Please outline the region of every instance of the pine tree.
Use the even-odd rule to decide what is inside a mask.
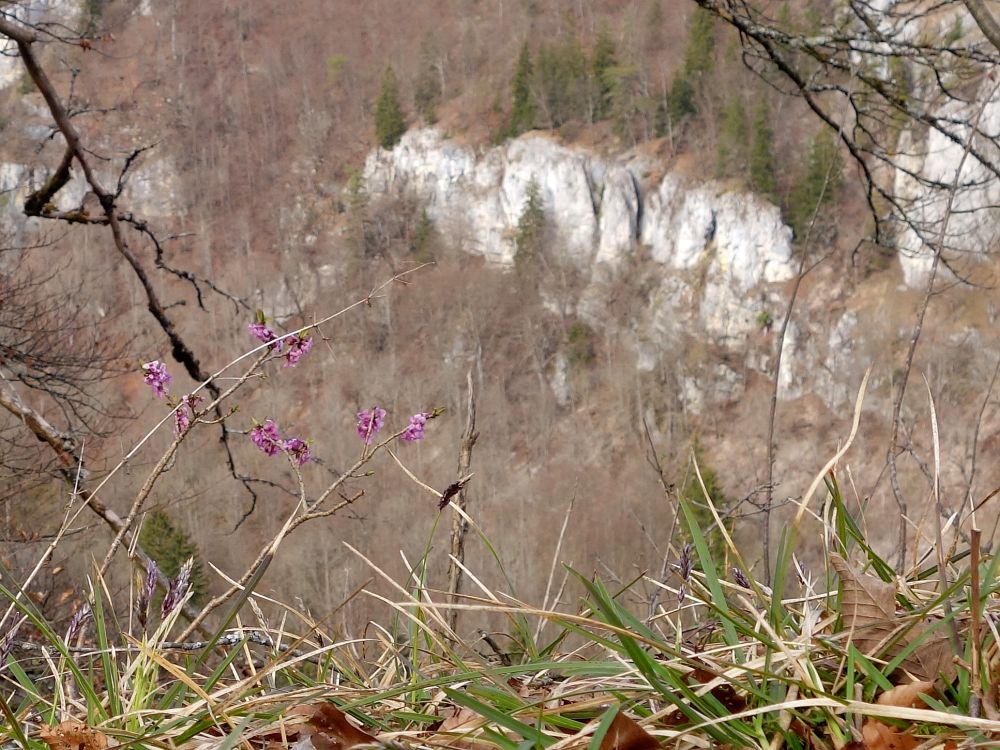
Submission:
[[[140,534],[139,543],[166,576],[172,578],[177,575],[182,565],[190,558],[194,559],[190,581],[195,603],[203,598],[207,589],[206,578],[198,549],[195,543],[185,531],[174,524],[167,513],[161,510],[154,510],[147,515]]]
[[[586,58],[580,45],[575,38],[556,45],[543,45],[539,50],[537,67],[534,78],[540,105],[552,129],[572,120],[584,119],[588,113],[589,100],[588,91],[590,80]]]
[[[696,113],[695,95],[697,86],[710,76],[714,67],[714,19],[710,12],[698,6],[692,13],[689,25],[688,41],[681,70],[674,76],[667,98],[667,114],[671,123],[675,125],[688,116]]]
[[[517,226],[514,239],[516,248],[515,263],[518,270],[529,270],[540,258],[543,248],[546,225],[543,200],[540,187],[537,181],[532,179],[527,188],[527,194]]]
[[[842,182],[843,162],[834,136],[824,130],[818,133],[811,142],[802,176],[791,193],[789,201],[789,219],[797,239],[804,240],[814,217],[820,214],[822,207],[830,203],[835,199]]]
[[[414,97],[415,108],[426,124],[434,124],[437,120],[437,107],[442,96],[441,83],[436,64],[436,50],[431,36],[426,36],[421,44],[419,73],[415,84]]]
[[[382,77],[375,110],[375,120],[376,136],[379,144],[382,148],[391,149],[397,144],[406,130],[406,126],[400,102],[400,92],[397,78],[392,67],[387,65]]]
[[[719,129],[719,135],[717,147],[717,171],[720,176],[733,176],[740,175],[746,167],[747,155],[747,122],[746,113],[741,99],[738,95],[729,99],[725,104],[720,114]]]
[[[712,72],[714,65],[714,38],[715,34],[714,17],[710,12],[700,7],[695,7],[690,20],[688,41],[685,51],[683,70],[688,77],[704,77]]]
[[[776,188],[776,180],[773,147],[773,131],[770,125],[770,109],[766,98],[761,98],[755,110],[752,128],[749,161],[749,175],[752,188],[757,192],[773,200]]]
[[[595,44],[591,66],[594,88],[593,121],[597,122],[608,117],[611,108],[613,91],[615,82],[613,72],[617,64],[615,45],[607,26],[602,23]]]
[[[534,71],[529,45],[525,42],[522,46],[516,65],[514,76],[512,82],[512,108],[506,134],[510,137],[515,137],[533,128],[537,114],[537,109],[531,89]]]

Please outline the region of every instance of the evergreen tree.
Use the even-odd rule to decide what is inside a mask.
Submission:
[[[642,137],[648,137],[648,130],[644,129],[637,132],[637,126],[641,128],[648,123],[650,101],[643,93],[642,70],[637,65],[618,65],[608,70],[606,74],[610,87],[610,103],[607,115],[613,119],[616,134],[625,141],[630,141],[633,145]]]
[[[789,198],[789,220],[798,240],[804,240],[814,217],[820,215],[822,207],[832,202],[835,198],[842,182],[843,162],[834,136],[825,130],[815,136],[810,145],[803,172]]]
[[[205,573],[197,547],[188,534],[173,523],[168,514],[161,510],[154,510],[147,515],[140,534],[139,543],[166,576],[172,578],[177,575],[182,565],[190,558],[194,559],[190,580],[193,599],[196,603],[204,597],[207,589]]]
[[[675,75],[668,93],[666,109],[670,122],[675,125],[688,116],[696,113],[695,94],[697,85],[710,75],[714,66],[714,20],[710,12],[698,6],[692,13],[689,25],[688,41],[681,70]]]
[[[534,79],[543,113],[548,118],[550,127],[555,128],[569,121],[586,119],[589,101],[588,90],[590,82],[586,58],[577,39],[571,39],[556,45],[543,45],[539,50],[537,67]]]
[[[720,176],[736,176],[741,174],[746,167],[747,155],[747,121],[746,114],[741,97],[737,95],[729,99],[725,104],[720,114],[717,150],[717,171]]]
[[[523,271],[532,268],[540,258],[543,250],[546,226],[544,207],[540,186],[536,180],[532,179],[527,188],[527,194],[517,226],[514,237],[516,250],[515,261],[516,267]]]
[[[773,147],[773,132],[770,125],[770,109],[766,98],[761,98],[755,110],[752,126],[749,160],[749,175],[751,185],[756,192],[773,199],[777,185],[776,180]]]
[[[434,124],[437,120],[437,107],[440,102],[442,93],[441,84],[436,63],[436,50],[431,36],[426,36],[421,44],[420,57],[420,66],[414,92],[414,103],[416,109],[426,124]]]
[[[690,78],[686,74],[681,73],[675,76],[668,92],[665,109],[670,123],[677,124],[685,117],[695,114],[696,110],[694,99],[694,88]]]
[[[525,42],[522,46],[517,62],[512,83],[512,108],[507,133],[509,137],[515,137],[533,128],[537,114],[537,109],[531,87],[534,71],[529,45]]]
[[[602,24],[595,44],[591,66],[594,87],[593,121],[596,122],[609,116],[612,104],[612,99],[615,82],[614,70],[617,64],[615,45],[607,26]]]
[[[400,102],[400,92],[397,78],[392,67],[387,65],[382,77],[375,110],[375,124],[377,141],[382,148],[391,149],[397,144],[406,130],[406,126]]]
[[[683,66],[684,73],[690,77],[704,77],[712,72],[714,65],[714,16],[707,10],[697,6],[693,12],[690,20],[688,41],[685,51]]]

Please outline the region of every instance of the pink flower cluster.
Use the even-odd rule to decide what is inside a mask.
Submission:
[[[175,421],[175,434],[179,435],[184,432],[190,427],[191,419],[194,415],[194,410],[203,400],[202,396],[192,395],[185,395],[180,404],[174,413]]]
[[[357,422],[356,429],[359,436],[365,443],[370,445],[373,441],[375,436],[382,428],[387,412],[383,409],[376,406],[371,409],[362,411],[357,413]]]
[[[154,360],[141,365],[144,375],[144,382],[151,387],[154,393],[158,398],[162,398],[166,397],[168,392],[167,386],[172,380],[172,376],[167,372],[165,364],[157,360]]]
[[[296,437],[283,439],[280,434],[276,423],[268,418],[263,424],[254,424],[250,432],[251,441],[263,452],[270,457],[282,452],[287,452],[297,466],[301,466],[312,458],[308,442]]]
[[[414,442],[423,439],[426,423],[430,415],[427,413],[420,412],[410,417],[408,426],[404,432],[400,435],[400,439],[407,442]]]
[[[277,335],[267,326],[262,313],[258,312],[258,321],[247,325],[250,334],[263,343],[271,343],[269,348],[277,353],[281,353],[287,344],[287,349],[284,354],[285,362],[284,367],[295,367],[303,356],[309,352],[314,344],[311,336],[295,334],[284,339],[278,339]]]
[[[357,420],[356,429],[359,436],[365,443],[370,445],[373,441],[376,434],[382,429],[387,412],[383,409],[376,406],[371,409],[362,411],[357,413]],[[424,438],[426,422],[433,416],[428,413],[420,412],[410,417],[408,427],[398,436],[402,440],[408,442],[415,442]]]

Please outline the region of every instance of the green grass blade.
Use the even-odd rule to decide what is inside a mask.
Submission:
[[[499,726],[516,733],[525,739],[529,739],[542,747],[547,747],[555,743],[555,739],[546,735],[536,728],[526,724],[496,708],[478,700],[467,693],[445,687],[443,691],[454,703],[470,709]]]

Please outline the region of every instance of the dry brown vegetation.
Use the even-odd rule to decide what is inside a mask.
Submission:
[[[49,61],[62,92],[68,91],[73,67],[76,105],[96,112],[75,118],[91,149],[119,160],[133,148],[156,143],[141,161],[167,160],[175,170],[149,189],[167,206],[153,221],[170,265],[192,271],[246,302],[245,307],[203,288],[204,310],[189,283],[159,272],[154,280],[206,368],[212,370],[251,346],[245,327],[259,307],[290,331],[364,296],[380,280],[432,258],[436,263],[334,325],[326,326],[309,359],[293,371],[277,369],[240,400],[238,421],[269,418],[312,439],[319,461],[304,470],[308,482],[348,465],[361,449],[353,429],[355,411],[378,403],[399,419],[420,409],[447,408],[423,444],[408,450],[407,464],[423,481],[439,489],[453,482],[470,369],[478,393],[480,438],[474,454],[469,508],[504,553],[508,573],[528,602],[541,598],[566,508],[574,508],[559,559],[624,580],[662,566],[676,509],[649,464],[644,419],[667,470],[667,484],[683,485],[695,436],[731,501],[741,543],[757,554],[770,383],[750,370],[741,400],[692,414],[677,395],[682,377],[707,371],[721,354],[689,331],[679,330],[670,366],[641,375],[619,335],[644,308],[643,281],[658,270],[639,264],[588,343],[594,355],[570,369],[569,399],[561,404],[551,388],[555,353],[565,351],[574,320],[545,311],[537,288],[569,298],[580,291],[572,280],[525,279],[462,253],[451,238],[435,235],[420,253],[411,249],[421,207],[405,202],[370,205],[360,226],[343,189],[373,144],[372,111],[379,75],[388,62],[400,73],[407,111],[424,39],[437,49],[444,94],[439,124],[457,138],[485,146],[503,123],[512,67],[520,45],[576,35],[588,50],[602,22],[609,24],[622,56],[639,65],[647,89],[664,92],[681,61],[691,2],[662,1],[662,27],[648,27],[653,2],[567,0],[558,2],[376,0],[352,3],[297,0],[274,7],[242,0],[220,3],[177,0],[142,17],[128,1],[106,4],[92,49],[57,48]],[[365,490],[365,498],[338,516],[300,529],[259,590],[300,598],[317,612],[331,612],[369,576],[340,543],[347,540],[394,573],[421,554],[436,513],[435,504],[386,462],[346,491]],[[218,433],[206,428],[190,441],[151,499],[190,532],[207,560],[229,573],[244,569],[259,546],[294,504],[291,472],[259,455],[242,434],[232,436],[237,471],[255,478],[256,503],[225,467]],[[806,281],[801,304],[812,313],[851,306],[887,336],[859,343],[857,359],[877,364],[862,441],[847,458],[856,469],[853,501],[879,518],[895,508],[877,479],[887,435],[884,415],[916,300],[850,254],[866,229],[862,198],[850,185],[836,208],[843,213],[830,264]],[[109,251],[106,229],[92,226],[55,236],[39,263],[56,254],[87,277],[91,312],[113,322],[107,335],[130,341],[129,371],[99,393],[107,410],[129,410],[129,420],[107,421],[85,446],[92,472],[112,466],[164,411],[141,384],[137,362],[169,356],[132,278]],[[933,310],[916,367],[927,371],[948,440],[967,439],[975,409],[988,394],[989,368],[954,332],[987,323],[969,291],[953,287]],[[735,34],[718,30],[716,85],[700,94],[714,112],[728,96],[772,96],[781,190],[786,191],[811,133],[799,101],[776,96],[741,67]],[[802,491],[793,472],[833,449],[851,415],[834,413],[809,392],[778,414],[778,501]],[[4,535],[14,566],[33,558],[64,501],[64,487],[54,481],[45,495],[37,490],[4,500]],[[0,93],[0,107],[9,119],[0,148],[2,160],[55,166],[59,147],[27,136],[23,125],[43,123],[40,95],[12,88]],[[717,126],[711,117],[701,126],[643,146],[670,167],[701,175],[716,146]],[[571,123],[556,136],[610,152],[630,146],[606,124]],[[81,575],[94,539],[109,533],[89,521],[59,550]],[[919,388],[906,414],[915,456],[927,456],[929,436]],[[122,498],[130,497],[152,461],[143,453],[118,480]],[[971,454],[964,450],[944,471],[946,483],[960,499]],[[492,583],[499,578],[482,546],[470,545],[470,565]],[[995,445],[999,416],[989,401],[979,452]],[[762,331],[745,346],[770,358],[774,337]],[[908,464],[907,486],[923,495],[927,483],[916,462]],[[446,562],[441,528],[431,558],[442,575]],[[367,612],[360,606],[337,611],[337,618],[364,620]],[[988,487],[997,469],[980,465],[979,488]],[[175,367],[175,394],[192,387]],[[152,456],[168,444],[165,433],[154,438]],[[153,269],[152,251],[136,237],[146,263]]]

